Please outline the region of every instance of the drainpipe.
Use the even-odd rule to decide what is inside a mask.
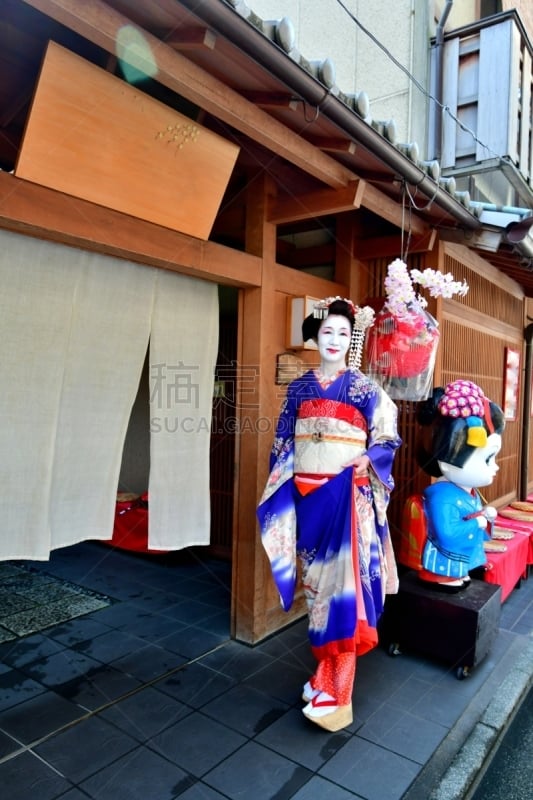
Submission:
[[[447,0],[436,29],[435,68],[435,93],[438,103],[434,103],[434,158],[439,162],[442,155],[442,111],[441,107],[443,98],[443,72],[444,50],[444,29],[453,4],[453,0]]]
[[[522,417],[522,437],[521,435],[522,446],[520,474],[520,499],[525,500],[528,493],[529,453],[531,426],[531,408],[532,396],[531,387],[533,364],[533,324],[529,324],[524,330],[525,349],[524,395]]]

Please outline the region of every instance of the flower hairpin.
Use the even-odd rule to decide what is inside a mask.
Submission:
[[[363,331],[374,324],[375,316],[375,310],[369,306],[364,306],[362,307],[357,307],[354,316],[354,329],[362,330]]]

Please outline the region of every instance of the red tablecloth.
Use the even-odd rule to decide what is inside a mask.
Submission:
[[[506,551],[499,553],[487,552],[487,561],[484,572],[484,581],[502,586],[502,593],[501,598],[502,602],[508,597],[520,579],[527,577],[527,568],[530,543],[530,536],[515,529],[514,539],[502,541],[506,546]],[[497,527],[504,527],[512,529],[509,525],[503,525],[503,519],[507,522],[514,522],[516,521],[498,517],[495,523]]]
[[[508,529],[516,532],[525,538],[529,538],[529,546],[527,560],[527,565],[533,565],[533,522],[529,522],[507,518],[507,517],[498,516],[495,522],[496,526]]]

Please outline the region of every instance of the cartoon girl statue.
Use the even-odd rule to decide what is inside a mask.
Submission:
[[[505,423],[502,408],[488,400],[480,387],[468,380],[457,380],[445,387],[437,389],[421,408],[418,419],[421,424],[432,424],[432,441],[431,454],[422,450],[420,462],[423,469],[437,480],[423,491],[423,506],[427,528],[427,537],[422,551],[420,579],[446,591],[458,591],[468,585],[470,571],[485,564],[484,540],[490,538],[487,531],[497,515],[496,508],[484,504],[478,489],[491,484],[499,468],[494,460],[501,448],[501,438]]]

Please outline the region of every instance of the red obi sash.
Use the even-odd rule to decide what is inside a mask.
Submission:
[[[298,417],[303,419],[306,418],[325,417],[337,419],[344,421],[362,430],[367,434],[367,423],[365,418],[361,412],[353,406],[337,401],[319,398],[303,401],[298,412]]]

